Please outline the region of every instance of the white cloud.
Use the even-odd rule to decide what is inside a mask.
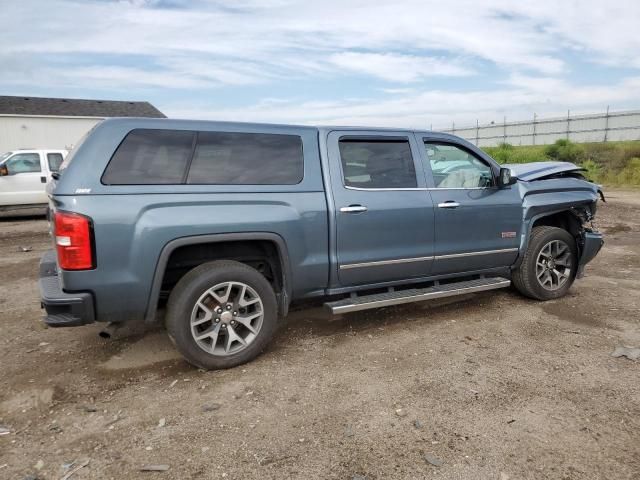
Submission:
[[[413,0],[386,2],[327,0],[315,3],[304,0],[240,0],[232,3],[178,0],[135,0],[124,2],[66,0],[37,0],[25,2],[2,2],[3,27],[0,31],[0,87],[28,94],[30,88],[46,86],[52,95],[65,85],[80,93],[102,88],[125,96],[145,94],[150,90],[165,92],[157,105],[172,115],[232,119],[313,123],[350,123],[417,126],[497,118],[504,116],[601,107],[607,104],[640,102],[640,75],[628,71],[640,68],[640,35],[636,35],[640,4],[637,0],[568,0],[564,1],[460,0],[452,2]],[[620,67],[628,78],[603,87],[571,71],[579,64],[602,73]],[[363,86],[362,99],[344,98],[340,83],[346,76],[357,77]],[[270,87],[294,78],[302,88],[276,99]],[[305,92],[306,85],[313,83],[326,85],[321,102]],[[234,100],[215,101],[218,86],[233,90]],[[264,101],[245,102],[242,97],[249,88]],[[376,90],[365,91],[368,79],[376,79]],[[428,87],[434,82],[444,86],[449,78],[456,87]],[[171,97],[180,92],[180,105]],[[221,103],[237,106],[219,109]],[[189,98],[190,90],[200,92]]]
[[[404,55],[385,53],[381,54],[377,53],[342,52],[331,55],[328,61],[344,70],[371,75],[388,81],[404,83],[414,82],[430,76],[464,76],[472,74],[471,70],[456,64],[450,60],[432,57],[421,57],[413,55]]]
[[[310,102],[280,99],[236,108],[217,109],[211,108],[186,108],[176,105],[165,110],[171,117],[210,119],[236,121],[286,123],[320,125],[372,125],[384,127],[431,128],[448,128],[453,120],[458,127],[474,125],[477,118],[482,123],[494,120],[501,121],[505,115],[512,120],[530,119],[534,111],[548,115],[566,114],[566,105],[571,105],[573,113],[584,113],[590,111],[603,111],[609,101],[614,106],[640,98],[640,76],[627,78],[616,84],[607,87],[590,85],[576,86],[565,82],[547,83],[538,78],[530,79],[522,77],[513,80],[514,85],[501,90],[478,90],[463,92],[451,92],[439,90],[417,91],[407,91],[383,100],[379,99],[326,102]]]
[[[458,75],[470,69],[454,58],[480,59],[510,69],[527,69],[549,74],[560,74],[566,66],[560,54],[568,48],[588,54],[593,52],[593,60],[625,66],[630,62],[639,64],[640,39],[635,33],[635,22],[640,16],[640,3],[629,1],[613,7],[606,16],[599,0],[576,3],[539,0],[534,3],[503,0],[442,2],[411,0],[395,3],[327,0],[322,2],[290,1],[244,1],[223,9],[216,3],[194,3],[198,10],[143,8],[160,2],[137,2],[123,3],[59,0],[35,2],[13,2],[3,5],[3,18],[11,18],[0,32],[0,39],[4,53],[56,55],[63,54],[132,54],[163,58],[177,56],[201,60],[201,54],[216,60],[233,61],[228,70],[247,62],[266,65],[273,69],[288,68],[302,70],[309,67],[322,70],[336,61],[341,68],[348,58],[357,63],[358,71],[394,81],[385,66],[400,65],[399,81],[411,81],[410,62],[415,57],[418,78],[435,69],[442,75]],[[445,53],[440,57],[418,54],[399,56],[383,52],[430,50]],[[37,26],[24,35],[24,25]],[[367,51],[371,54],[355,54],[353,50]]]

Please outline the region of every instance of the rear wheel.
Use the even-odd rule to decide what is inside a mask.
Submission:
[[[527,250],[520,266],[513,272],[512,281],[517,290],[524,295],[539,300],[548,300],[564,296],[571,286],[575,278],[577,270],[577,248],[573,236],[568,232],[560,228],[547,226],[542,226],[533,228]]]
[[[195,366],[206,369],[229,368],[252,360],[263,350],[274,334],[277,322],[277,304],[274,291],[264,276],[250,266],[234,261],[214,261],[199,266],[187,273],[174,288],[168,301],[166,323],[169,335],[182,355]]]

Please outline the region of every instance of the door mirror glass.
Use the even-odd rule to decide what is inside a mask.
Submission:
[[[510,168],[501,168],[499,175],[499,186],[504,187],[515,184],[517,180],[517,178],[512,172]]]

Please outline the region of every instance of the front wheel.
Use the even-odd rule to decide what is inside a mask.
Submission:
[[[512,280],[516,289],[525,296],[539,300],[549,300],[564,296],[571,286],[575,278],[577,270],[577,249],[575,240],[571,234],[565,230],[560,228],[547,226],[533,227],[528,247],[521,264],[513,273]]]
[[[275,293],[266,278],[250,266],[234,261],[213,261],[196,267],[181,278],[170,295],[167,308],[166,323],[169,336],[185,359],[195,366],[205,369],[230,368],[250,361],[264,349],[275,332],[277,321],[277,303]]]

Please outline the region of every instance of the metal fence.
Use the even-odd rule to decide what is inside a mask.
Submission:
[[[640,140],[640,110],[611,112],[607,106],[606,112],[597,114],[579,115],[571,115],[570,110],[565,117],[539,118],[534,114],[532,121],[526,121],[508,122],[505,116],[503,122],[481,125],[477,121],[475,126],[468,127],[456,127],[454,122],[450,128],[439,130],[460,136],[479,146],[496,146],[502,143],[508,143],[514,145],[541,145],[553,143],[559,139],[568,139],[577,143],[634,140]]]

